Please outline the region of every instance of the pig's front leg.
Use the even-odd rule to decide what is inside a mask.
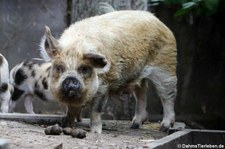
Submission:
[[[63,122],[62,126],[65,127],[74,127],[75,125],[75,118],[78,117],[76,116],[80,114],[81,108],[81,107],[68,106],[67,114]]]
[[[107,100],[106,96],[101,96],[99,97],[95,97],[92,102],[91,105],[91,111],[90,124],[90,128],[92,133],[97,133],[101,134],[102,132],[102,127],[101,114],[105,106],[105,104]]]

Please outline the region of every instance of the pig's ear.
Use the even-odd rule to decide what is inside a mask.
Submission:
[[[98,73],[104,73],[108,71],[109,71],[110,65],[109,61],[104,57],[106,56],[96,53],[87,53],[85,54],[84,55],[84,60],[87,60],[92,66],[96,68]]]
[[[45,26],[45,35],[46,39],[44,45],[46,51],[49,57],[54,59],[58,54],[59,56],[59,42],[52,36],[50,28],[47,26]]]

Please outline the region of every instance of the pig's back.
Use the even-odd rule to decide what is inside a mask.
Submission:
[[[108,60],[110,61],[111,65],[110,71],[108,73],[107,78],[110,79],[109,82],[119,79],[120,82],[124,82],[120,79],[124,79],[124,81],[131,80],[135,79],[139,74],[145,66],[149,64],[154,65],[160,57],[160,53],[164,54],[166,53],[169,58],[165,61],[173,61],[164,63],[175,63],[176,59],[174,58],[176,54],[176,44],[175,39],[171,31],[160,21],[153,15],[151,13],[143,11],[116,11],[107,14],[86,19],[81,21],[74,24],[65,31],[62,36],[60,40],[66,39],[73,34],[73,38],[71,38],[71,44],[83,41],[94,45],[98,51],[105,55]],[[164,49],[163,47],[170,45],[169,49]],[[166,64],[162,64],[163,68]],[[83,49],[77,49],[80,50],[85,50]]]

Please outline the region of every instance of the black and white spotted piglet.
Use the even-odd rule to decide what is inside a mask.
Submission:
[[[12,95],[10,107],[11,111],[15,108],[17,101],[21,99],[24,99],[24,103],[25,107],[27,113],[34,114],[33,107],[33,99],[36,97],[42,100],[47,101],[52,101],[53,99],[52,95],[49,88],[49,84],[50,74],[51,64],[50,62],[46,62],[46,60],[35,58],[33,58],[20,63],[20,64],[16,65],[10,72],[10,81],[14,88],[14,91]],[[77,121],[80,122],[81,120],[81,113],[79,113],[76,117]]]
[[[9,104],[11,95],[11,93],[13,90],[13,89],[9,82],[9,68],[8,63],[5,57],[1,54],[0,55],[0,96],[1,108],[1,112],[6,113],[8,113],[9,108]]]
[[[34,113],[33,108],[33,104],[32,102],[35,96],[45,101],[49,101],[53,100],[51,94],[49,90],[49,84],[48,82],[50,74],[51,64],[41,59],[34,58],[25,61],[15,66],[10,72],[10,79],[11,83],[14,87],[14,91],[11,100],[12,100],[11,104],[11,108],[14,109],[18,100],[23,98],[25,107],[27,113],[33,114]]]

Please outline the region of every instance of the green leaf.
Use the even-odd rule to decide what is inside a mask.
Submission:
[[[194,2],[187,2],[183,4],[182,7],[184,9],[191,8],[195,6],[197,4]]]
[[[190,8],[185,8],[187,9],[181,9],[176,12],[175,12],[174,16],[177,17],[182,16],[189,13],[191,10]]]
[[[150,3],[152,6],[156,6],[163,2],[165,0],[150,0]]]
[[[204,0],[202,1],[203,3],[202,4],[205,9],[206,9],[208,14],[212,14],[216,12],[218,8],[219,4],[219,0]]]

